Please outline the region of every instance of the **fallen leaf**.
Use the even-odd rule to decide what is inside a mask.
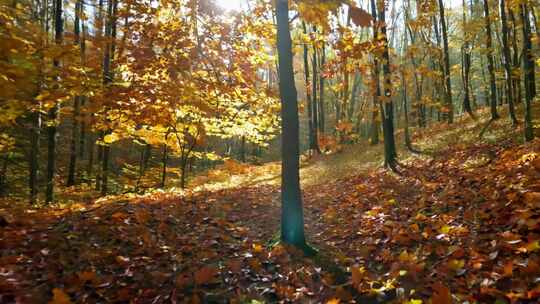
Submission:
[[[198,285],[202,285],[210,282],[214,277],[217,273],[217,269],[213,267],[207,266],[206,266],[196,271],[194,276],[195,278],[195,283]]]
[[[63,290],[58,288],[55,288],[52,290],[53,294],[53,298],[47,303],[52,304],[70,304],[72,303],[70,298],[68,294],[66,294]]]

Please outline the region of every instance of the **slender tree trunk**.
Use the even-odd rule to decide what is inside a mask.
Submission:
[[[246,140],[245,136],[242,136],[241,139],[240,156],[240,160],[245,163],[246,161]]]
[[[517,126],[518,122],[516,116],[514,103],[512,73],[511,62],[510,47],[508,41],[508,28],[506,14],[506,7],[505,0],[500,0],[500,10],[502,38],[502,50],[504,58],[505,77],[506,83],[506,89],[508,101],[509,111],[510,117],[514,126]]]
[[[109,0],[108,5],[108,9],[106,31],[106,36],[108,39],[105,50],[103,64],[103,81],[106,88],[111,84],[113,79],[112,66],[112,62],[114,58],[115,50],[116,26],[117,4],[117,0]],[[103,150],[103,154],[101,176],[101,195],[104,196],[108,193],[108,176],[111,146],[109,144],[105,144],[102,148]],[[106,133],[111,133],[108,129]]]
[[[462,76],[464,93],[463,104],[463,109],[474,119],[476,119],[471,106],[469,86],[470,73],[471,61],[471,49],[465,29],[467,28],[466,9],[466,4],[465,0],[461,1],[463,6],[462,11],[463,27],[464,43],[462,47]]]
[[[522,3],[520,6],[520,13],[522,21],[523,49],[523,54],[522,58],[523,64],[523,74],[525,89],[525,119],[524,133],[525,141],[532,141],[534,137],[532,121],[532,114],[531,103],[534,97],[534,84],[531,82],[535,79],[530,76],[534,73],[534,62],[532,59],[532,48],[530,27],[529,14],[528,8],[526,3]]]
[[[39,159],[40,142],[41,124],[41,114],[39,109],[32,114],[32,125],[31,142],[30,165],[29,183],[30,191],[30,202],[35,203],[37,199],[38,191]]]
[[[70,158],[68,171],[67,186],[69,187],[75,185],[75,179],[77,159],[77,141],[79,125],[80,105],[81,96],[74,96],[74,109],[72,119],[72,130],[70,145]],[[74,35],[74,44],[79,46],[80,42],[80,25],[81,5],[82,1],[78,0],[75,5]]]
[[[381,33],[384,45],[383,58],[384,90],[383,132],[384,136],[385,165],[389,167],[393,170],[396,170],[397,160],[397,152],[395,144],[394,129],[394,107],[392,99],[391,84],[390,55],[389,54],[385,17],[385,6],[383,1],[381,1],[381,7],[378,8],[379,12],[379,18],[381,26]]]
[[[317,95],[317,87],[318,89],[317,82],[317,78],[320,73],[317,63],[318,52],[314,43],[313,47],[312,68],[313,68],[312,79],[312,106],[313,112],[312,110],[313,119],[312,117],[313,123],[313,135],[314,139],[312,148],[315,152],[320,153],[319,141],[318,114],[317,116],[318,111],[317,100],[318,100]],[[314,25],[313,30],[314,34],[317,32],[317,28]]]
[[[438,0],[439,4],[439,11],[441,26],[443,42],[444,62],[444,67],[445,89],[445,107],[446,105],[445,113],[448,123],[453,123],[453,114],[452,91],[450,75],[449,50],[448,42],[447,25],[445,17],[445,12],[444,7],[443,0]]]
[[[372,102],[372,108],[371,131],[371,144],[375,145],[379,143],[379,133],[380,115],[379,111],[381,107],[380,104],[381,95],[381,91],[379,77],[379,64],[377,59],[374,54],[374,60],[373,64],[372,73],[373,88],[375,91]],[[378,29],[379,27],[377,21],[377,9],[376,5],[375,0],[371,0],[371,11],[374,20],[373,35],[374,42],[378,39]]]
[[[81,160],[85,157],[86,141],[86,124],[85,120],[86,116],[84,112],[84,108],[86,104],[87,96],[82,96],[80,100],[80,105],[81,107],[80,112],[81,123],[80,121],[79,147],[78,151],[79,153],[79,157]],[[81,57],[81,61],[84,65],[86,62],[86,31],[85,18],[82,18],[81,19],[82,36],[80,41]],[[84,1],[80,1],[81,5],[80,10],[82,17],[84,17],[85,8],[84,7]]]
[[[324,94],[325,90],[325,81],[321,74],[319,80],[319,103],[317,107],[318,109],[316,115],[318,115],[318,129],[320,133],[324,134],[325,132],[325,106],[324,108],[325,102]],[[326,55],[325,44],[323,43],[321,50],[321,54],[320,59],[321,57],[320,71],[324,67],[326,60]]]
[[[54,200],[54,181],[56,170],[56,146],[57,128],[56,126],[59,107],[59,103],[55,103],[48,113],[49,125],[47,129],[48,138],[47,175],[46,202],[49,203]],[[62,8],[63,0],[55,0],[55,9],[54,13],[55,17],[55,43],[60,46],[63,40],[63,29]],[[58,59],[56,59],[52,62],[56,69],[60,69],[60,63]]]
[[[512,72],[514,92],[516,93],[516,102],[521,104],[522,99],[521,78],[520,76],[516,77],[514,71],[517,71],[520,67],[519,52],[517,40],[517,26],[515,17],[512,9],[509,8],[509,17],[512,24],[512,38],[511,40],[513,52],[512,56],[513,68]]]
[[[308,54],[308,50],[307,43],[304,43],[303,50],[304,67],[304,71],[306,91],[307,106],[308,116],[308,130],[309,150],[315,150],[316,142],[315,132],[314,119],[317,115],[313,110],[313,106],[316,102],[316,100],[312,95],[310,88],[310,76]],[[307,35],[307,28],[304,21],[302,25],[304,35]]]
[[[97,163],[96,182],[95,189],[96,191],[100,191],[102,183],[102,166],[100,166],[101,162],[102,164],[104,147],[102,144],[98,144],[97,147]],[[100,141],[103,141],[104,136],[102,131],[99,132],[99,137]]]
[[[6,196],[7,192],[7,175],[9,156],[9,152],[6,152],[2,160],[2,163],[0,171],[0,197]]]
[[[162,160],[162,169],[161,184],[161,188],[165,188],[166,182],[167,171],[168,153],[168,147],[166,143],[163,145]]]
[[[406,85],[405,80],[405,76],[403,72],[402,73],[401,77],[402,81],[402,93],[403,101],[404,125],[404,129],[405,145],[409,151],[414,152],[416,152],[412,146],[412,142],[410,137],[409,128],[408,108],[407,93]]]
[[[494,120],[499,118],[497,111],[497,102],[496,81],[495,77],[493,52],[492,39],[491,24],[490,17],[488,0],[484,0],[484,12],[486,35],[486,47],[487,53],[488,69],[490,85],[490,101],[491,119]]]
[[[281,240],[285,243],[293,245],[302,248],[306,246],[304,230],[303,210],[300,186],[299,173],[299,129],[297,95],[294,79],[292,48],[292,43],[290,33],[288,15],[288,0],[276,0],[277,34],[279,65],[279,86],[282,108],[281,107],[282,125],[282,163],[281,196],[282,205],[281,218]]]

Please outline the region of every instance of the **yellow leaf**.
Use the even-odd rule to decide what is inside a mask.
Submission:
[[[263,249],[262,245],[258,244],[253,244],[252,246],[255,253],[259,253],[263,251]]]
[[[457,271],[463,268],[465,264],[464,260],[453,259],[448,262],[448,268],[454,271]]]
[[[328,304],[338,304],[340,303],[340,299],[336,298],[333,298],[329,300],[325,303]]]
[[[440,232],[444,234],[448,234],[450,232],[451,228],[450,226],[446,225],[444,225],[444,226],[440,228]]]
[[[104,141],[105,143],[110,144],[114,142],[119,140],[119,138],[118,134],[114,133],[110,133],[112,134],[109,134],[104,137]]]
[[[52,290],[53,294],[53,298],[47,303],[52,304],[70,304],[72,303],[70,298],[63,290],[58,288],[55,288]]]

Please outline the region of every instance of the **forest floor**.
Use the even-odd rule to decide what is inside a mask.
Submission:
[[[260,181],[244,187],[226,187],[213,191],[197,191],[184,195],[173,193],[155,193],[133,198],[123,196],[53,208],[31,210],[15,207],[0,210],[0,303],[20,302],[25,303],[222,303],[253,303],[287,301],[322,303],[390,303],[537,303],[540,296],[540,139],[524,144],[520,129],[513,129],[504,118],[495,122],[481,141],[477,136],[484,123],[464,119],[451,130],[445,125],[433,126],[430,131],[414,137],[415,146],[424,153],[416,155],[400,152],[400,175],[382,169],[375,148],[369,150],[372,156],[354,152],[361,146],[350,146],[338,156],[322,156],[306,164],[302,170],[307,239],[320,253],[312,258],[304,257],[293,249],[275,244],[279,227],[279,187],[273,182]],[[270,164],[261,168],[269,181],[275,179]],[[253,180],[253,171],[235,179]]]

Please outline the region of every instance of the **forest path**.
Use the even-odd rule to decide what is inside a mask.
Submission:
[[[478,127],[463,124],[463,128],[475,128],[470,132],[462,130],[441,136],[435,132],[425,141],[432,144],[447,143],[447,148],[431,151],[429,158],[421,155],[402,162],[402,176],[379,168],[313,185],[303,185],[307,240],[320,250],[326,261],[302,258],[288,248],[266,246],[277,234],[280,219],[279,188],[273,184],[195,193],[185,196],[172,193],[156,193],[136,198],[110,198],[90,204],[39,210],[10,210],[0,234],[0,303],[16,299],[24,303],[61,302],[66,298],[79,303],[132,301],[144,303],[194,302],[221,303],[233,298],[240,302],[249,302],[254,299],[270,302],[281,300],[323,302],[333,299],[365,301],[370,296],[376,304],[395,296],[396,288],[402,288],[409,299],[430,299],[434,303],[450,303],[450,295],[462,301],[494,302],[497,298],[532,301],[540,295],[536,280],[540,273],[538,222],[540,215],[540,140],[525,144],[520,143],[520,129],[512,130],[504,119],[492,125],[496,132],[487,133],[483,141],[474,136]],[[345,281],[338,280],[337,267],[345,274]]]

